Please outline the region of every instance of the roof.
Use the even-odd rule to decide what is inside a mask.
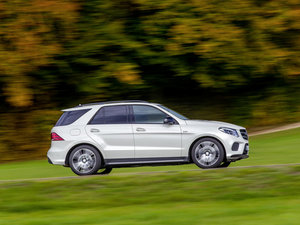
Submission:
[[[149,102],[141,100],[126,100],[122,101],[113,101],[97,102],[84,104],[80,104],[74,107],[64,109],[61,111],[65,111],[78,110],[82,108],[83,109],[89,108],[93,106],[103,105],[107,104],[124,103],[149,103]]]
[[[134,102],[139,103],[148,103],[147,101],[139,100],[124,100],[122,101],[111,101],[97,102],[84,104],[80,104],[77,106],[75,107],[80,107],[94,105],[112,104],[113,103],[136,103]]]

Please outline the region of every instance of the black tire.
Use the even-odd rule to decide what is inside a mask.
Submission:
[[[85,175],[89,175],[96,174],[99,169],[100,169],[102,161],[101,158],[100,154],[97,149],[91,146],[87,145],[80,145],[73,149],[69,157],[69,164],[71,168],[74,173],[81,176]]]
[[[226,161],[220,164],[222,165],[218,166],[221,168],[227,168],[231,163],[232,162]]]
[[[100,172],[96,173],[102,175],[109,174],[112,170],[112,168],[110,167],[106,167],[108,168],[104,168],[104,170]]]
[[[224,156],[225,152],[223,147],[220,143],[220,142],[213,138],[202,138],[195,143],[192,148],[191,155],[193,162],[199,167],[205,169],[212,168],[216,168],[220,166],[224,159]],[[212,159],[209,163],[204,160],[202,159]]]

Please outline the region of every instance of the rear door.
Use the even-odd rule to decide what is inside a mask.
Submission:
[[[144,158],[149,158],[149,160],[156,158],[159,160],[165,158],[172,158],[181,156],[181,126],[177,123],[171,125],[169,124],[164,124],[164,120],[168,115],[154,106],[146,105],[132,105],[131,108],[132,118],[135,146],[135,159]]]
[[[128,158],[134,159],[134,140],[133,136],[132,127],[129,121],[129,109],[127,105],[115,105],[111,106],[107,106],[101,107],[86,127],[86,131],[90,137],[100,145],[107,159]]]

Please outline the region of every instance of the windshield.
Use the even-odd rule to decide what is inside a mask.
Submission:
[[[168,108],[162,105],[158,105],[158,106],[167,111],[178,118],[184,120],[188,120],[188,118],[176,112],[175,111]]]

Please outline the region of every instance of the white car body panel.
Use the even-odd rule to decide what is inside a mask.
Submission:
[[[163,157],[178,157],[182,156],[182,147],[181,138],[182,134],[180,125],[155,124],[154,124],[132,124],[133,128],[135,145],[135,158]]]
[[[96,142],[101,146],[100,148],[107,158],[111,159],[118,158],[134,158],[134,137],[131,124],[88,124],[85,128],[87,134]],[[96,133],[91,131],[96,130]]]
[[[101,149],[101,147],[98,143],[94,141],[88,136],[87,136],[83,126],[65,126],[67,127],[62,126],[63,127],[56,127],[52,128],[51,132],[55,132],[60,134],[60,136],[65,140],[63,141],[51,141],[51,146],[47,154],[47,157],[51,160],[53,164],[64,165],[65,165],[67,155],[70,149],[80,144],[89,144],[94,146],[99,149]],[[71,135],[70,131],[76,129],[80,130],[80,134],[75,136]],[[102,151],[103,157],[105,157],[104,151],[103,153]]]
[[[242,138],[242,136],[237,137],[224,133],[217,128],[222,127],[227,127],[232,128],[238,130],[246,128],[235,125],[227,123],[214,121],[196,120],[186,120],[186,125],[182,125],[183,135],[182,139],[183,145],[183,155],[188,157],[189,153],[189,149],[192,143],[196,140],[202,137],[213,137],[221,142],[225,149],[227,158],[228,158],[232,155],[237,154],[242,154],[244,150],[244,145],[249,143],[248,141]],[[239,147],[238,151],[231,151],[231,147],[234,142],[239,142]]]
[[[181,158],[189,159],[190,150],[193,143],[201,137],[211,137],[220,141],[224,148],[226,157],[229,161],[233,155],[242,155],[249,141],[242,137],[240,130],[245,128],[232,124],[216,121],[194,120],[184,120],[177,117],[154,103],[140,102],[125,102],[123,103],[114,103],[85,105],[63,110],[64,112],[83,109],[91,109],[73,123],[65,126],[56,126],[50,131],[56,133],[65,140],[61,141],[52,141],[51,146],[47,154],[49,161],[53,164],[62,165],[66,165],[68,161],[67,157],[73,147],[82,144],[88,144],[97,148],[103,157],[104,161],[114,159],[150,159],[147,161],[152,162],[151,159],[158,158],[162,161],[166,158]],[[174,125],[166,124],[137,124],[133,123],[125,124],[89,124],[90,120],[100,108],[113,105],[148,105],[157,108],[165,113],[175,119],[179,123]],[[226,127],[236,129],[240,137],[237,137],[225,133],[219,130],[220,127]],[[235,142],[239,143],[239,148],[235,151],[232,150],[232,146]]]

